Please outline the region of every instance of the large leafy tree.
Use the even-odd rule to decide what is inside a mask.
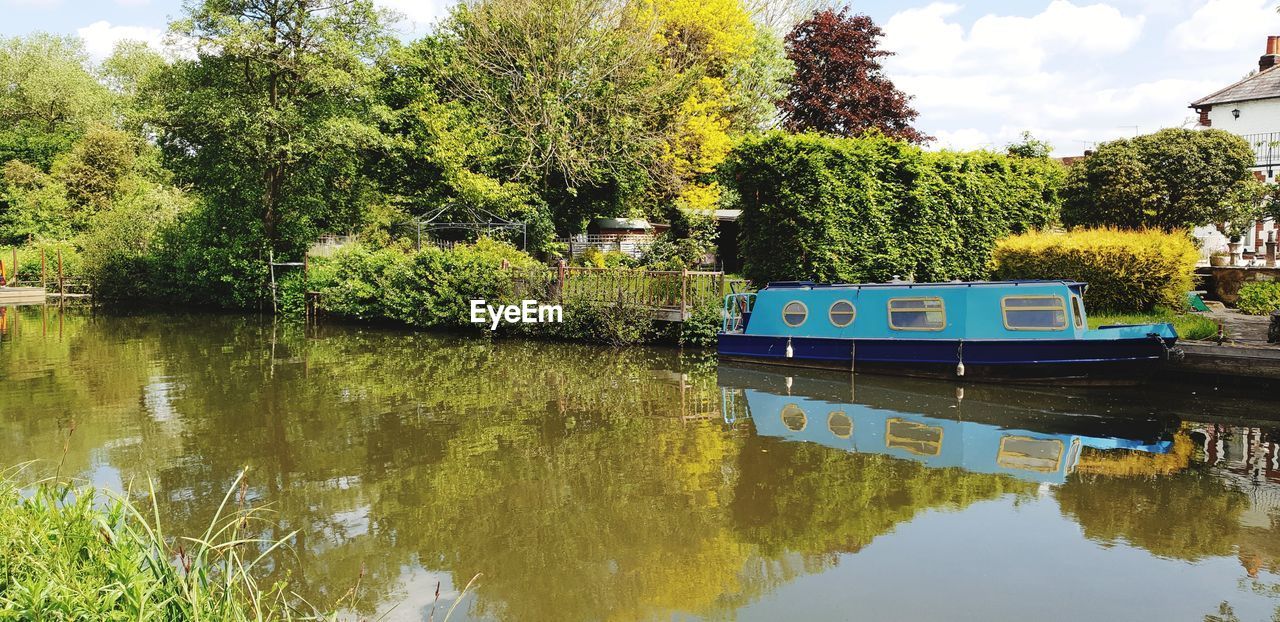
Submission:
[[[0,38],[0,163],[16,159],[47,171],[58,154],[68,149],[92,123],[110,121],[112,95],[87,68],[89,63],[81,41],[76,38],[38,33],[26,37]]]
[[[1146,135],[1104,143],[1091,155],[1071,168],[1064,192],[1063,223],[1069,226],[1113,226],[1123,228],[1155,228],[1169,231],[1213,224],[1234,235],[1259,215],[1262,185],[1253,178],[1254,153],[1246,140],[1222,130],[1197,131],[1173,128]]]
[[[171,26],[181,39],[194,43],[195,59],[176,61],[160,80],[152,80],[158,98],[160,141],[179,177],[197,187],[217,213],[215,219],[243,229],[241,239],[258,237],[277,250],[293,251],[317,230],[346,228],[359,221],[363,206],[377,199],[360,166],[361,153],[380,144],[381,137],[373,120],[377,71],[374,61],[388,43],[383,16],[369,0],[205,0],[188,7],[189,16]]]
[[[502,179],[498,143],[486,132],[485,125],[477,121],[479,115],[450,93],[448,72],[456,60],[457,43],[449,37],[436,34],[407,45],[396,45],[380,60],[383,69],[378,91],[386,110],[379,125],[388,139],[388,147],[372,154],[368,162],[370,173],[390,199],[390,211],[367,214],[373,225],[391,224],[391,219],[404,220],[442,206],[452,205],[482,210],[498,217],[525,222],[525,231],[489,232],[496,236],[506,235],[515,244],[527,243],[529,249],[539,249],[549,242],[553,233],[546,205],[527,183]]]
[[[730,152],[736,136],[758,130],[775,117],[774,103],[783,95],[782,83],[791,68],[781,50],[781,43],[771,30],[753,23],[749,12],[740,0],[658,0],[652,5],[659,21],[663,63],[676,73],[685,90],[674,104],[660,161],[664,175],[657,194],[679,207],[696,212],[716,207],[720,203],[722,189],[710,176]]]
[[[460,4],[442,32],[457,44],[456,61],[450,71],[451,95],[468,105],[494,142],[502,179],[526,182],[558,207],[557,225],[570,230],[603,206],[648,185],[656,155],[663,138],[663,120],[674,84],[656,62],[659,46],[656,22],[650,14],[620,0],[479,0]]]
[[[850,15],[847,9],[824,9],[796,25],[786,37],[787,56],[796,66],[787,96],[780,104],[787,128],[793,131],[813,131],[842,136],[854,136],[874,128],[891,137],[919,143],[930,139],[912,126],[918,114],[909,104],[911,98],[898,89],[883,72],[880,59],[893,54],[878,47],[883,32],[867,15]]]

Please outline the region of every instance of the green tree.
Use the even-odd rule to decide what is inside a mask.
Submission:
[[[1260,203],[1263,189],[1250,170],[1254,163],[1254,153],[1245,139],[1221,130],[1164,129],[1156,133],[1104,143],[1091,155],[1071,168],[1064,191],[1063,223],[1069,226],[1113,226],[1123,228],[1156,228],[1169,231],[1213,224],[1229,234],[1237,234],[1260,214]]]
[[[110,122],[112,94],[87,69],[89,61],[81,41],[74,37],[37,33],[24,37],[0,38],[0,162],[17,159],[47,171],[56,155],[68,149],[88,126],[95,122]]]
[[[162,74],[167,64],[164,56],[151,48],[144,42],[125,40],[116,44],[111,55],[104,60],[100,68],[101,80],[116,96],[115,106],[119,123],[131,133],[137,135],[148,133],[144,123],[155,114],[139,108],[146,103],[142,95],[150,86],[149,81]]]
[[[0,212],[0,241],[7,244],[21,244],[32,238],[63,238],[71,234],[71,211],[63,186],[50,176],[33,166],[15,159],[5,163],[0,174],[0,187],[4,191],[0,198],[4,208]]]
[[[375,193],[360,170],[361,151],[381,146],[382,138],[373,122],[377,68],[373,61],[389,43],[383,16],[369,0],[319,0],[255,1],[205,0],[189,7],[189,16],[173,24],[171,30],[195,43],[196,58],[174,62],[152,84],[161,113],[155,121],[160,131],[159,141],[180,179],[191,183],[204,195],[225,225],[237,227],[243,236],[260,235],[276,251],[294,252],[319,229],[345,228],[359,222],[361,210]]]
[[[1011,143],[1006,146],[1006,153],[1011,156],[1027,158],[1048,158],[1052,153],[1053,147],[1050,143],[1035,138],[1030,131],[1023,131],[1019,141]]]
[[[133,168],[136,156],[136,147],[131,137],[124,132],[100,125],[92,125],[71,150],[55,159],[52,169],[52,175],[63,184],[70,203],[80,209],[83,214],[90,214],[105,209],[118,194],[123,178]]]
[[[433,34],[408,46],[396,45],[381,59],[382,78],[377,90],[386,109],[379,127],[388,138],[388,148],[372,153],[368,163],[370,173],[398,208],[388,213],[388,217],[403,220],[446,205],[465,205],[503,218],[527,223],[527,232],[513,231],[505,239],[519,245],[527,233],[528,249],[542,249],[554,233],[548,208],[540,196],[526,183],[502,179],[497,145],[467,104],[454,98],[449,91],[449,73],[457,54],[456,40]]]
[[[558,228],[578,231],[590,215],[627,209],[618,205],[642,196],[651,183],[672,91],[678,87],[659,61],[658,23],[651,14],[619,0],[490,0],[462,3],[445,24],[442,35],[457,43],[457,55],[448,80],[453,97],[469,106],[495,145],[500,178],[526,182],[555,206]]]

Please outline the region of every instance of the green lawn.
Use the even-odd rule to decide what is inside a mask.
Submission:
[[[1178,313],[1165,309],[1158,309],[1148,313],[1114,314],[1093,313],[1088,316],[1090,328],[1096,328],[1103,325],[1118,324],[1145,324],[1167,322],[1173,324],[1178,334],[1180,339],[1189,340],[1209,339],[1217,336],[1217,322],[1207,315],[1192,313]]]

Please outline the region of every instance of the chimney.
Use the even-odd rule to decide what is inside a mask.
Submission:
[[[1265,71],[1275,66],[1280,63],[1280,36],[1268,36],[1265,54],[1259,60],[1259,71]]]

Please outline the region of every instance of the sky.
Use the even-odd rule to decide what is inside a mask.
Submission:
[[[932,148],[1000,149],[1027,130],[1054,145],[1056,155],[1077,155],[1097,142],[1194,123],[1188,103],[1236,81],[1255,68],[1269,34],[1280,35],[1279,0],[949,0],[943,1],[853,0],[851,10],[871,16],[886,32],[881,46],[896,54],[885,61],[886,74],[907,94],[920,114],[916,126],[935,138]],[[0,0],[0,35],[11,36],[37,31],[79,34],[95,59],[106,56],[117,39],[130,38],[160,43],[168,18],[182,15],[182,0]],[[374,0],[404,16],[397,29],[405,39],[426,33],[449,6],[449,0]]]

